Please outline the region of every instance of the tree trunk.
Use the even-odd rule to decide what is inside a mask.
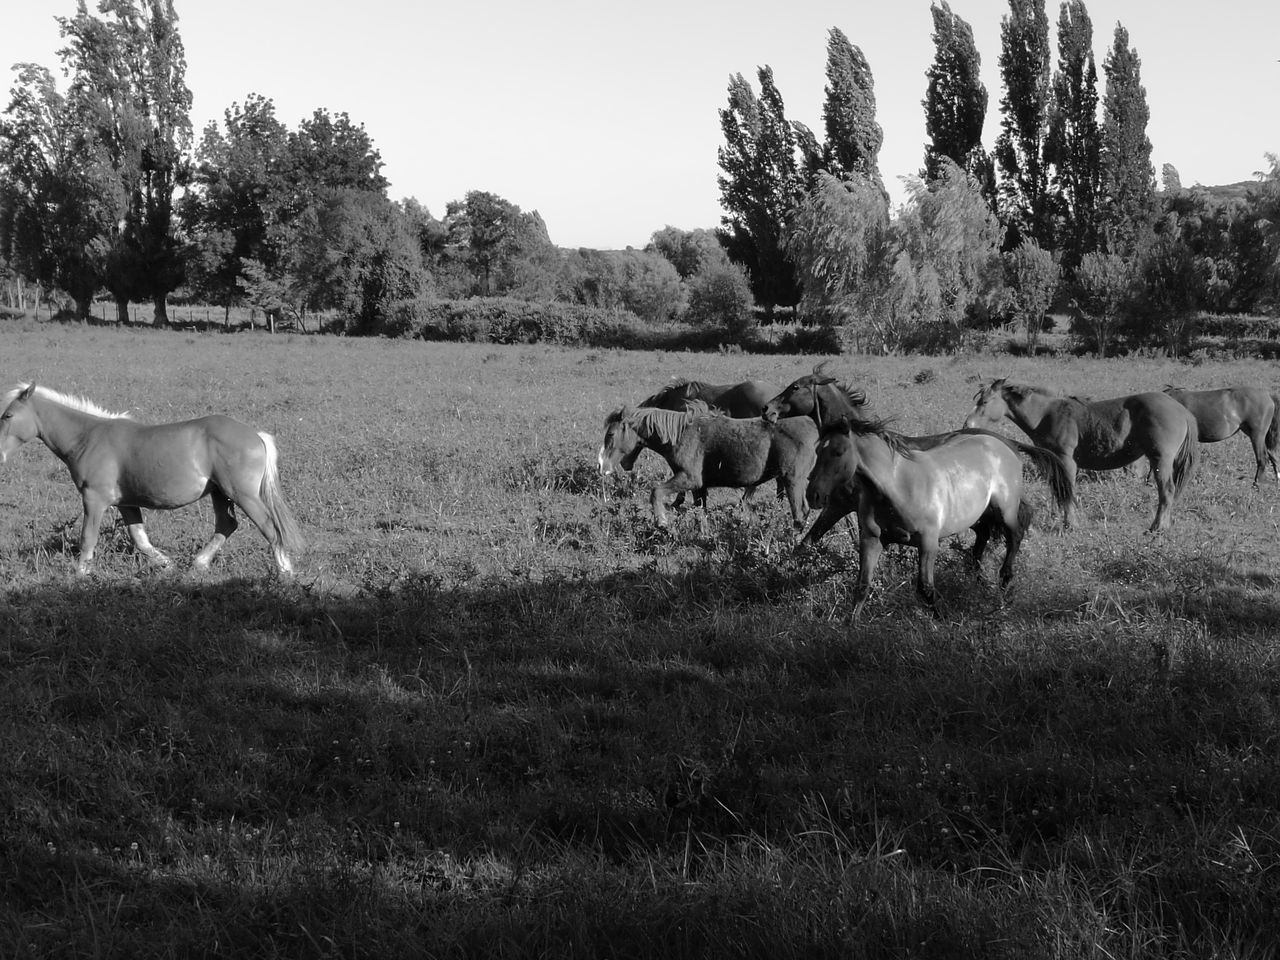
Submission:
[[[76,309],[77,317],[81,323],[88,323],[91,318],[92,299],[92,295],[81,298],[76,298]]]
[[[153,326],[160,327],[166,327],[170,323],[167,311],[167,296],[164,294],[156,294],[153,298],[154,311],[153,322]]]
[[[117,324],[122,325],[126,325],[130,322],[129,313],[129,303],[128,298],[116,295],[114,299],[116,304],[117,314]]]

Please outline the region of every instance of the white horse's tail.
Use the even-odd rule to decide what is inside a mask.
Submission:
[[[264,444],[266,455],[265,469],[260,486],[260,494],[276,533],[277,542],[273,546],[277,551],[277,559],[284,570],[292,569],[287,554],[300,552],[306,545],[299,526],[283,496],[278,473],[278,453],[273,436],[259,430],[258,435]]]

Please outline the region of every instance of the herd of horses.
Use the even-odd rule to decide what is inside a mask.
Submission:
[[[975,534],[971,560],[979,565],[993,536],[1007,544],[1000,575],[1002,591],[1012,581],[1015,558],[1033,516],[1024,487],[1023,460],[1038,466],[1068,527],[1074,522],[1077,470],[1113,470],[1147,458],[1159,500],[1151,531],[1167,528],[1172,506],[1195,472],[1200,442],[1215,442],[1242,432],[1252,441],[1256,486],[1270,469],[1280,481],[1280,401],[1263,387],[1237,386],[1214,390],[1147,392],[1097,401],[997,379],[980,387],[963,428],[928,436],[905,436],[866,412],[867,396],[817,369],[782,388],[757,380],[718,385],[680,379],[642,402],[609,414],[597,462],[602,475],[631,469],[643,449],[655,451],[671,467],[672,477],[654,486],[649,497],[655,521],[665,526],[667,502],[689,493],[703,503],[710,487],[744,488],[747,496],[772,479],[789,502],[796,531],[802,531],[809,508],[820,512],[800,543],[813,545],[843,517],[857,515],[860,571],[855,597],[855,616],[865,602],[884,545],[905,543],[918,549],[917,591],[934,606],[934,567],[940,540],[970,528]],[[24,382],[0,396],[0,462],[25,442],[38,438],[66,465],[84,503],[76,571],[89,573],[105,510],[116,505],[137,550],[158,565],[171,561],[147,539],[142,509],[176,509],[209,495],[214,507],[215,533],[193,560],[203,570],[238,526],[238,507],[266,538],[279,573],[288,575],[303,537],[281,493],[273,437],[233,419],[220,415],[151,426],[70,395]],[[991,429],[1008,418],[1032,441],[1021,443]]]
[[[775,478],[789,501],[796,530],[804,529],[803,504],[820,512],[800,544],[813,544],[848,514],[857,514],[860,568],[853,609],[856,618],[867,598],[884,545],[905,543],[918,549],[917,590],[926,603],[935,607],[934,568],[940,540],[970,528],[976,534],[970,558],[978,567],[993,535],[1005,540],[1006,552],[999,576],[1002,593],[1012,581],[1014,562],[1032,518],[1023,483],[1024,458],[1039,467],[1068,528],[1074,523],[1077,470],[1114,470],[1147,458],[1159,501],[1150,531],[1166,529],[1172,506],[1197,469],[1200,442],[1216,442],[1242,432],[1250,439],[1256,459],[1255,486],[1265,477],[1267,463],[1279,482],[1276,456],[1280,449],[1279,399],[1263,387],[1241,386],[1195,392],[1173,388],[1097,401],[997,379],[980,387],[962,429],[926,436],[907,436],[889,429],[887,421],[865,414],[866,395],[837,382],[818,368],[781,389],[758,380],[721,385],[681,380],[645,399],[637,408],[624,407],[609,414],[597,462],[603,475],[631,468],[642,449],[653,450],[667,462],[673,477],[651,489],[651,504],[656,523],[666,524],[666,500],[690,492],[704,501],[707,487],[754,488]],[[1033,442],[1024,444],[991,429],[1008,419]]]

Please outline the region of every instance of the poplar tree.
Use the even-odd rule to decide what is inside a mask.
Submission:
[[[1099,248],[1100,132],[1097,117],[1097,73],[1092,47],[1092,25],[1083,0],[1066,0],[1061,4],[1057,30],[1059,64],[1052,81],[1052,102],[1045,156],[1051,168],[1051,188],[1058,202],[1059,226],[1059,244],[1064,270],[1073,271],[1084,255]]]
[[[873,78],[868,62],[860,49],[838,28],[832,27],[828,33],[825,98],[823,112],[825,135],[823,154],[825,170],[839,179],[848,179],[856,174],[883,188],[877,157],[883,141],[883,131],[876,119],[876,104]]]
[[[116,300],[120,319],[125,320],[130,299],[152,299],[156,325],[168,324],[166,296],[183,281],[183,246],[175,228],[174,194],[186,177],[186,156],[191,144],[191,94],[185,83],[185,55],[172,0],[99,0],[99,17],[89,14],[84,0],[79,0],[75,17],[59,18],[62,34],[69,44],[59,53],[71,78],[71,94],[94,104],[94,134],[105,149],[126,201],[123,227],[115,240],[109,260],[107,284]]]
[[[976,47],[970,25],[952,11],[946,0],[931,5],[934,28],[935,59],[926,72],[928,84],[923,106],[925,110],[926,130],[931,142],[926,144],[922,176],[928,183],[938,179],[946,166],[943,161],[948,159],[982,183],[982,173],[991,164],[981,144],[989,93],[980,78],[981,59]]]
[[[1105,87],[1100,164],[1102,226],[1108,251],[1129,257],[1140,251],[1149,237],[1155,215],[1155,177],[1151,157],[1152,148],[1146,132],[1149,110],[1140,75],[1140,60],[1135,49],[1129,47],[1129,34],[1121,24],[1116,25],[1113,45],[1104,63]]]
[[[740,73],[731,76],[728,89],[728,106],[719,112],[725,143],[718,151],[718,162],[723,173],[717,179],[726,216],[722,217],[721,239],[731,259],[747,268],[756,301],[767,308],[795,305],[799,297],[795,271],[781,244],[786,222],[803,195],[803,183],[796,164],[796,132],[786,120],[783,100],[774,83],[771,67],[765,66],[758,69],[761,91],[759,98]]]
[[[1002,18],[1002,50],[999,63],[1004,89],[1001,101],[1001,131],[995,145],[995,157],[999,169],[1001,218],[1006,227],[1005,249],[1015,249],[1025,239],[1033,239],[1042,248],[1052,249],[1052,201],[1044,152],[1048,128],[1050,89],[1050,54],[1047,20],[1043,0],[1010,0],[1010,13]]]

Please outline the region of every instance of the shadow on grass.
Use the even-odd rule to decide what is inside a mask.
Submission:
[[[787,845],[824,830],[866,850],[888,831],[915,862],[947,872],[1022,866],[1050,871],[1094,842],[1106,860],[1075,867],[1105,890],[1126,862],[1219,863],[1235,829],[1280,838],[1273,802],[1280,765],[1253,749],[1280,734],[1272,703],[1280,675],[1262,644],[1223,647],[1211,634],[1216,617],[1253,585],[1243,576],[1198,613],[1152,603],[1149,623],[1113,623],[1100,617],[1053,624],[1017,608],[993,619],[932,620],[914,603],[857,626],[815,604],[799,569],[771,585],[756,572],[695,566],[681,575],[653,567],[602,576],[447,585],[426,575],[369,591],[322,583],[154,578],[54,582],[8,590],[0,617],[5,667],[0,692],[13,720],[0,740],[9,847],[39,858],[45,842],[83,859],[41,861],[62,886],[101,882],[130,911],[157,910],[170,894],[146,877],[197,874],[207,854],[219,872],[212,913],[230,921],[304,908],[267,890],[312,889],[326,929],[338,928],[372,863],[413,870],[445,849],[458,857],[600,862],[632,883],[657,860],[679,862],[685,877],[725,878],[725,850],[747,836]],[[1223,906],[1205,892],[1194,909],[1256,922],[1252,907]],[[390,894],[360,922],[401,923],[403,904]],[[1277,616],[1275,600],[1252,595],[1249,622]],[[1160,661],[1157,646],[1185,622],[1199,623]],[[1138,881],[1156,895],[1169,876],[1154,867]],[[136,842],[155,872],[125,870]],[[1169,923],[1201,923],[1191,906]]]

